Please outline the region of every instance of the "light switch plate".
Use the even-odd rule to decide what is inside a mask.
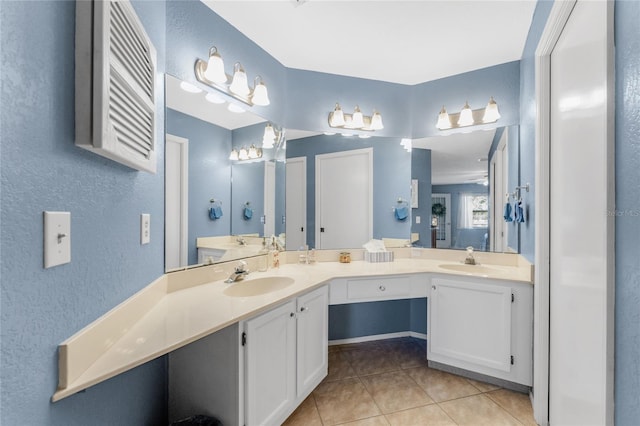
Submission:
[[[416,216],[415,218],[415,222],[416,224],[420,224],[421,222],[421,218],[420,216]]]
[[[141,217],[140,228],[140,241],[141,245],[149,244],[150,240],[150,214],[141,214],[140,219]]]
[[[71,259],[71,253],[70,248],[71,244],[70,225],[70,212],[54,212],[44,211],[44,268],[50,268],[59,265],[70,263]]]

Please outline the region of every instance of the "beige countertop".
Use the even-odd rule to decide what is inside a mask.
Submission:
[[[532,266],[517,255],[485,254],[475,257],[491,268],[478,274],[467,274],[442,268],[441,265],[460,265],[461,251],[448,256],[440,254],[432,255],[433,250],[400,249],[396,254],[396,261],[384,263],[370,263],[357,260],[347,264],[331,261],[320,261],[311,265],[288,263],[284,252],[281,267],[263,272],[253,272],[242,282],[227,284],[223,282],[237,262],[208,266],[166,274],[64,342],[59,347],[59,387],[52,398],[53,402],[59,400],[192,342],[232,324],[254,316],[289,299],[326,283],[334,278],[422,273],[432,273],[454,275],[470,275],[479,277],[532,283]],[[242,285],[255,279],[279,276],[292,278],[294,283],[288,287],[262,295],[247,297],[232,297],[222,292],[230,285]],[[318,260],[332,259],[337,256],[332,252],[318,252]],[[257,258],[249,258],[249,270],[256,270]],[[288,258],[298,257],[294,251]],[[358,252],[352,256],[358,259]]]

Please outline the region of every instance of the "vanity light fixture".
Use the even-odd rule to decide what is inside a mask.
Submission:
[[[467,101],[459,113],[448,114],[444,106],[440,111],[436,125],[439,130],[445,130],[496,122],[501,116],[498,109],[498,106],[493,97],[491,97],[486,107],[480,109],[472,110]]]
[[[231,154],[230,152],[229,160],[235,161],[239,160],[239,154],[237,150],[236,149],[232,149]]]
[[[252,160],[261,158],[263,156],[263,152],[261,148],[257,148],[253,143],[249,148],[243,146],[238,150],[234,148],[230,153],[229,160],[234,161]]]
[[[263,136],[262,147],[264,149],[270,149],[274,147],[277,137],[276,132],[271,123],[268,123],[265,127],[265,128]]]
[[[232,77],[224,72],[224,62],[216,46],[212,46],[209,51],[209,56],[207,61],[198,58],[195,63],[195,76],[198,81],[204,84],[236,99],[250,106],[258,105],[261,106],[266,106],[270,104],[267,87],[261,76],[256,76],[253,89],[249,88],[247,75],[240,62],[235,62]]]
[[[328,120],[329,126],[333,128],[342,128],[346,129],[371,131],[380,130],[384,128],[381,115],[378,111],[374,111],[372,116],[364,116],[357,104],[352,114],[344,113],[339,104],[340,103],[336,103],[333,111],[329,112]]]

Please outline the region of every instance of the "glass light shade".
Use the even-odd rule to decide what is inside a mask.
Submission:
[[[235,149],[233,149],[230,154],[229,159],[230,160],[235,161],[239,160],[239,154],[237,150]]]
[[[449,115],[446,110],[444,106],[443,106],[438,116],[438,120],[436,126],[437,128],[442,130],[444,129],[448,129],[452,127],[451,121]]]
[[[199,93],[203,90],[190,83],[183,81],[180,84],[181,89],[187,92],[192,93]]]
[[[262,156],[262,152],[256,148],[256,147],[253,143],[248,150],[248,155],[249,159],[256,159],[261,157]]]
[[[352,127],[357,129],[365,127],[364,126],[364,122],[363,115],[358,106],[356,106],[354,110],[354,112],[352,116]]]
[[[467,101],[460,113],[460,115],[458,121],[458,126],[468,126],[474,124],[473,116],[472,111]]]
[[[501,116],[499,112],[497,104],[492,96],[485,109],[485,112],[483,118],[483,123],[489,123],[497,121]]]
[[[225,101],[222,97],[215,93],[207,93],[207,95],[205,97],[206,100],[211,103],[216,104],[221,104],[225,103]]]
[[[370,127],[373,130],[380,130],[384,128],[381,115],[378,111],[374,112],[371,118],[371,122]]]
[[[221,84],[226,83],[227,79],[224,69],[224,63],[216,48],[212,47],[209,53],[209,58],[207,63],[207,67],[204,73],[204,77],[208,80],[215,83]]]
[[[227,108],[230,111],[236,113],[243,113],[247,111],[243,108],[235,104],[231,103],[230,102]]]
[[[345,121],[343,112],[339,105],[340,104],[336,104],[334,111],[330,114],[330,118],[329,122],[330,126],[335,127],[345,126]]]
[[[256,85],[253,92],[252,99],[253,104],[261,106],[269,106],[270,102],[266,85],[262,81]]]
[[[273,148],[275,143],[276,135],[274,130],[271,124],[270,123],[265,126],[265,128],[263,138],[263,148]]]
[[[249,95],[250,91],[247,80],[247,76],[244,70],[238,62],[234,66],[234,72],[232,82],[230,86],[229,85],[229,90],[234,93],[241,96],[245,96]]]
[[[242,147],[239,152],[239,160],[248,160],[249,158],[248,150],[244,147]]]

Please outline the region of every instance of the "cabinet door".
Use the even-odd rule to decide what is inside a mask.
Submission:
[[[264,425],[277,424],[285,415],[295,401],[296,393],[295,369],[296,309],[295,301],[291,301],[283,305],[246,322],[244,329],[246,334],[245,357],[245,425]]]
[[[433,279],[430,302],[430,329],[429,333],[431,360],[445,362],[452,359],[463,361],[459,367],[473,370],[473,365],[480,365],[503,371],[509,372],[511,367],[511,289],[507,287],[442,279]],[[439,359],[439,355],[446,358]]]
[[[297,395],[298,399],[305,397],[314,389],[327,374],[328,366],[328,287],[325,286],[297,298],[298,317],[297,328]]]

